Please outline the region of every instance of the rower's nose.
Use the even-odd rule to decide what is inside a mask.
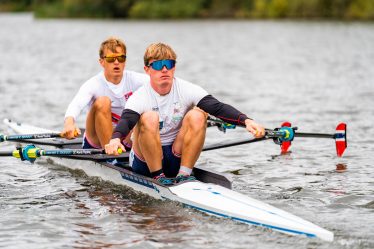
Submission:
[[[161,70],[162,72],[166,72],[170,69],[167,69],[166,65],[164,65]]]

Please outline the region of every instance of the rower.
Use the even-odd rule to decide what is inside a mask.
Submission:
[[[244,114],[233,107],[219,101],[199,86],[173,76],[176,69],[176,54],[170,46],[162,43],[155,43],[147,47],[144,57],[144,70],[150,77],[150,83],[143,86],[128,100],[119,122],[115,129],[111,140],[105,147],[106,154],[117,155],[117,148],[125,149],[121,142],[130,132],[134,128],[132,139],[133,145],[130,155],[130,165],[136,173],[152,177],[162,184],[167,185],[195,179],[191,174],[193,168],[202,150],[205,138],[207,113],[219,118],[228,123],[243,126],[257,138],[262,138],[265,134],[264,126],[258,124]]]
[[[104,145],[108,143],[111,138],[113,127],[117,124],[123,109],[128,99],[132,94],[135,91],[144,84],[149,82],[149,76],[141,73],[125,70],[126,54],[127,51],[125,43],[119,38],[115,37],[110,37],[102,42],[99,51],[99,62],[103,70],[85,82],[80,88],[78,92],[67,108],[65,115],[64,127],[62,136],[68,139],[72,139],[80,135],[81,131],[76,125],[76,120],[83,109],[88,106],[89,110],[86,119],[86,128],[82,147],[86,149],[95,149],[104,148]],[[131,146],[130,139],[126,137],[124,144],[128,150]]]

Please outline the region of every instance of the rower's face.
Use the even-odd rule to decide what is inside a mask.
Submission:
[[[125,54],[122,48],[118,46],[117,48],[116,46],[116,51],[114,52],[108,49],[104,49],[104,54],[104,58],[100,58],[99,61],[102,67],[103,67],[104,73],[108,81],[113,81],[113,78],[122,78],[124,69],[125,69],[125,61],[120,62],[118,58],[117,58],[112,62],[108,62],[106,58],[105,57],[115,57],[120,56]],[[118,82],[113,82],[116,83]]]
[[[163,66],[161,70],[156,70],[154,69],[150,66],[144,66],[144,69],[146,73],[150,76],[150,82],[152,87],[155,91],[161,95],[165,95],[169,93],[171,89],[173,83],[174,75],[176,67],[174,66],[173,68],[169,69],[168,70],[166,66]],[[150,64],[156,60],[150,60]]]

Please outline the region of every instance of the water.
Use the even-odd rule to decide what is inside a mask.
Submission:
[[[117,35],[125,39],[128,47],[127,70],[143,71],[142,58],[146,46],[155,41],[163,41],[174,47],[178,55],[177,76],[198,83],[219,99],[232,104],[269,128],[277,127],[284,121],[290,121],[302,131],[332,133],[339,122],[346,122],[348,126],[349,147],[343,158],[336,158],[333,140],[302,138],[294,140],[290,154],[280,156],[279,147],[269,141],[203,153],[197,164],[206,168],[230,174],[234,180],[233,189],[293,213],[334,232],[336,239],[332,242],[290,236],[206,215],[171,202],[161,202],[107,182],[85,177],[81,172],[70,172],[48,162],[41,162],[31,165],[9,158],[0,158],[0,247],[7,248],[256,248],[374,248],[373,142],[374,90],[374,25],[370,23],[239,21],[181,21],[171,22],[79,20],[36,20],[29,14],[0,14],[0,82],[1,118],[7,118],[53,129],[62,129],[64,111],[73,96],[83,82],[101,69],[98,63],[98,47],[101,41],[111,35]],[[245,137],[244,131],[239,129],[222,134],[215,129],[209,129],[207,143]],[[3,142],[1,150],[12,150],[15,145]],[[2,123],[0,131],[7,132]],[[83,125],[83,114],[78,122]]]

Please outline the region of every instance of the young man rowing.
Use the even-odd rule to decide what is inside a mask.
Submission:
[[[111,138],[113,132],[113,128],[117,123],[128,99],[132,93],[136,91],[142,85],[149,82],[149,76],[147,75],[125,70],[126,52],[126,47],[124,43],[121,39],[115,37],[111,37],[101,43],[99,54],[99,64],[103,67],[103,71],[91,78],[83,84],[67,109],[65,116],[64,128],[62,133],[65,138],[72,139],[76,137],[81,133],[75,122],[82,110],[88,105],[90,109],[86,118],[86,128],[84,136],[83,148],[104,148],[104,145],[108,143]],[[124,142],[130,149],[129,138]]]
[[[258,138],[263,137],[265,133],[264,128],[231,106],[220,102],[200,87],[189,82],[174,77],[176,60],[176,55],[172,48],[162,42],[148,46],[144,56],[144,70],[150,77],[150,81],[133,94],[126,104],[120,120],[114,131],[112,138],[105,148],[107,154],[118,155],[117,148],[125,149],[120,141],[127,137],[130,131],[134,128],[134,132],[132,137],[133,145],[130,155],[130,164],[135,172],[152,177],[165,185],[173,184],[174,180],[166,177],[175,177],[176,182],[195,179],[190,174],[202,150],[205,138],[207,117],[206,112],[232,124],[245,125],[247,130],[252,133]]]

